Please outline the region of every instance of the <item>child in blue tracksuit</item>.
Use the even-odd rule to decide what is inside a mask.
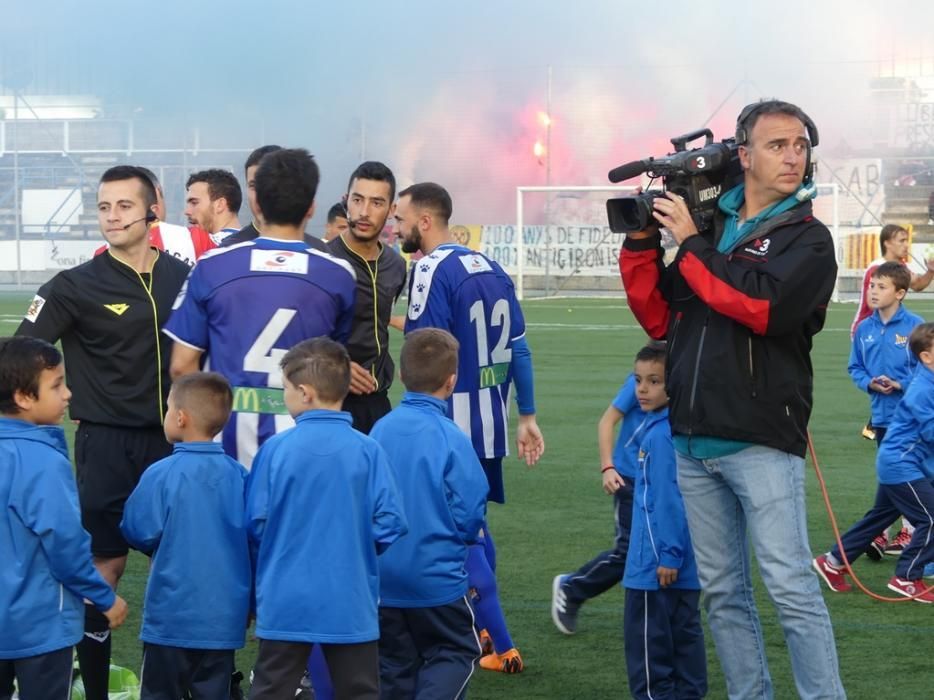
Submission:
[[[874,429],[877,445],[881,444],[896,408],[909,384],[918,362],[908,347],[908,338],[912,330],[925,320],[903,308],[902,303],[910,284],[910,274],[906,266],[897,262],[889,262],[881,265],[872,272],[868,292],[868,303],[874,312],[857,326],[853,339],[848,367],[849,374],[858,388],[869,393],[871,408],[871,423]],[[910,539],[913,528],[905,518],[902,532],[890,543],[887,532],[879,533],[865,551],[872,560],[880,560],[885,553],[899,554]]]
[[[141,699],[181,698],[189,692],[193,698],[227,698],[236,650],[244,645],[252,582],[252,574],[244,518],[244,497],[247,472],[242,465],[226,455],[221,444],[213,441],[231,415],[232,393],[228,381],[219,374],[198,372],[176,379],[169,394],[164,422],[165,439],[174,444],[173,455],[150,465],[126,503],[120,528],[129,545],[153,557],[146,589],[141,638],[144,643]]]
[[[127,615],[127,606],[98,573],[93,564],[88,533],[82,528],[76,487],[61,422],[72,394],[66,386],[61,352],[47,342],[29,337],[14,337],[0,341],[0,533],[3,571],[0,575],[0,700],[10,700],[16,680],[20,699],[69,697],[72,677],[73,646],[84,636],[85,598],[106,616],[112,628],[119,626]]]
[[[634,490],[633,516],[623,584],[626,590],[624,621],[624,643],[630,690],[634,698],[677,698],[681,700],[703,697],[707,692],[706,660],[699,608],[700,586],[683,503],[677,483],[676,461],[669,422],[664,377],[665,350],[648,346],[637,354],[634,371],[637,398],[641,407],[648,415],[640,445]]]
[[[598,424],[598,444],[601,462],[601,472],[604,491],[614,497],[616,535],[613,549],[602,552],[572,573],[558,575],[553,579],[551,612],[553,622],[561,633],[570,635],[576,632],[578,612],[583,603],[619,584],[623,577],[629,544],[633,497],[633,487],[637,466],[638,448],[645,427],[647,414],[642,410],[636,397],[636,384],[634,375],[630,373]],[[613,433],[616,424],[623,421],[614,448]],[[654,341],[649,347],[664,348],[664,342]]]
[[[876,464],[878,483],[874,506],[841,537],[847,560],[852,563],[881,529],[892,524],[901,512],[915,527],[914,533],[898,560],[895,573],[887,585],[890,590],[923,603],[934,603],[934,592],[926,592],[922,578],[925,565],[934,561],[934,420],[934,323],[923,323],[913,330],[908,341],[911,352],[917,357],[921,365],[892,417],[886,436],[879,448]],[[813,566],[832,591],[843,592],[852,588],[845,580],[846,571],[840,548],[835,545],[829,552],[814,559]]]
[[[247,524],[255,570],[256,636],[260,641],[250,698],[277,700],[292,696],[300,683],[313,643],[322,646],[337,698],[378,699],[378,610],[379,576],[377,556],[407,531],[399,497],[385,453],[373,439],[352,429],[350,414],[339,411],[350,386],[350,359],[344,346],[324,337],[300,342],[282,357],[284,401],[297,426],[270,438],[257,453],[247,484]]]
[[[400,405],[376,424],[370,435],[385,449],[406,508],[409,532],[380,557],[380,697],[384,700],[462,698],[481,651],[467,594],[469,581],[465,569],[469,545],[476,541],[485,517],[488,481],[469,438],[447,416],[447,403],[456,381],[459,343],[448,331],[427,327],[407,334],[400,356],[401,378],[407,390]]]
[[[876,441],[880,443],[917,365],[917,359],[908,349],[908,338],[912,330],[925,320],[902,307],[902,303],[910,281],[910,273],[902,263],[886,263],[877,267],[870,277],[869,302],[874,312],[858,325],[853,340],[848,367],[849,374],[858,388],[869,393],[873,426],[876,430]]]

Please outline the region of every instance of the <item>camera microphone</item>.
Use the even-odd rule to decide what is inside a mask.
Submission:
[[[643,174],[647,168],[647,164],[645,160],[633,161],[617,167],[608,172],[608,180],[613,183],[617,183],[637,176]]]

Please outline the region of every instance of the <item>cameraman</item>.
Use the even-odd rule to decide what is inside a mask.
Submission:
[[[789,651],[798,694],[803,698],[844,698],[833,634],[818,582],[812,570],[804,499],[806,430],[812,406],[811,338],[822,329],[836,274],[834,247],[829,230],[812,216],[811,202],[816,190],[810,179],[810,151],[817,142],[817,129],[799,107],[773,99],[748,106],[738,118],[736,139],[745,181],[721,196],[712,231],[698,232],[684,199],[670,192],[654,201],[654,219],[671,232],[681,247],[671,265],[664,268],[658,226],[626,237],[619,261],[630,308],[651,337],[668,339],[667,385],[670,396],[670,417],[678,459],[678,481],[684,500],[711,628],[731,698],[771,698],[773,694],[759,618],[753,595],[747,536],[751,540],[768,594],[776,607]]]

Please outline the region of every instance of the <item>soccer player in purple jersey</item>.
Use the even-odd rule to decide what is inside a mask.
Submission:
[[[535,464],[544,452],[544,439],[536,422],[531,355],[525,337],[525,321],[511,280],[498,264],[480,253],[455,243],[447,226],[452,212],[451,197],[443,187],[434,183],[419,183],[400,192],[395,217],[405,253],[419,250],[426,255],[416,263],[411,274],[405,332],[429,326],[450,331],[460,342],[457,382],[449,402],[449,415],[469,437],[489,480],[489,500],[503,503],[502,458],[508,454],[508,401],[511,383],[515,383],[519,416],[516,438],[518,456],[530,466]],[[478,625],[488,631],[494,652],[481,658],[481,668],[513,674],[522,670],[523,662],[508,633],[498,599],[495,578],[495,548],[485,523],[480,544],[470,547],[467,567],[471,587],[476,590],[475,605]]]
[[[314,211],[314,199],[319,179],[319,169],[309,153],[302,149],[283,149],[264,155],[256,173],[256,195],[265,223],[262,235],[253,240],[213,251],[194,268],[163,331],[176,341],[170,365],[173,378],[198,370],[206,353],[210,369],[226,376],[234,388],[234,411],[223,432],[224,451],[249,468],[259,446],[269,437],[295,424],[284,405],[279,362],[289,348],[306,339],[324,335],[343,343],[347,342],[354,313],[356,289],[355,275],[349,263],[311,249],[302,240],[304,228]]]

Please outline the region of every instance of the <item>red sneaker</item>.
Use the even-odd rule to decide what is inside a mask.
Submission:
[[[846,592],[851,590],[852,586],[846,582],[845,573],[845,568],[833,566],[827,559],[827,555],[825,554],[816,558],[812,561],[812,565],[815,570],[833,592]]]
[[[899,594],[910,598],[914,596],[915,601],[929,604],[934,603],[934,591],[928,590],[928,586],[920,579],[913,581],[909,581],[893,576],[887,584],[887,588]]]
[[[885,554],[899,556],[911,541],[911,535],[904,527],[889,544],[885,547]]]
[[[886,535],[883,533],[874,538],[872,542],[864,551],[868,558],[873,561],[880,561],[885,553],[888,545],[888,541]]]

